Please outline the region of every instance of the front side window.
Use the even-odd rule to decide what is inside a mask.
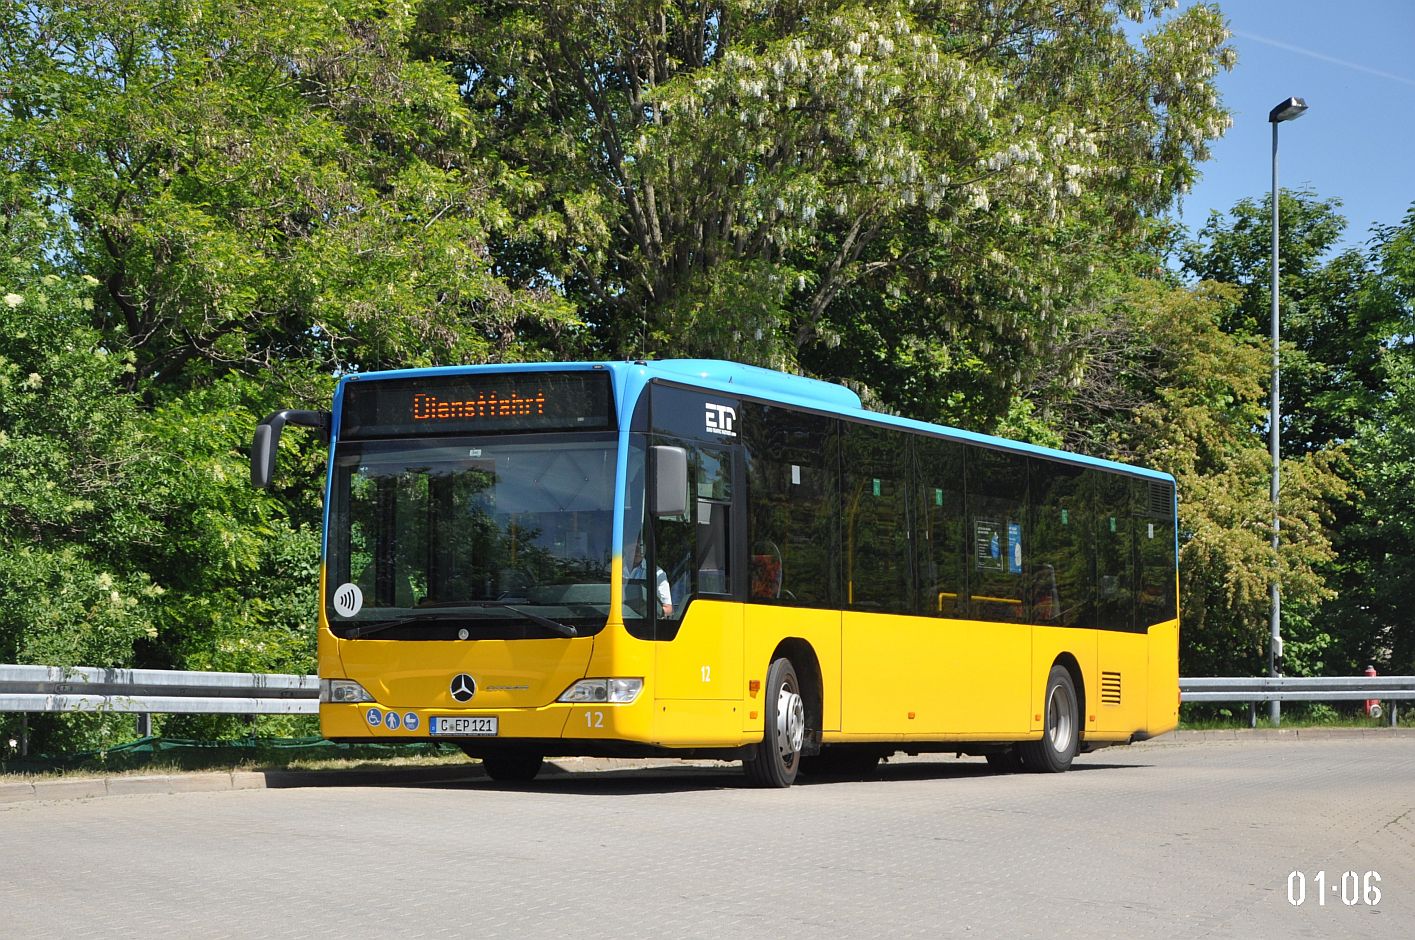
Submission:
[[[577,627],[579,634],[603,626],[609,610],[615,451],[612,434],[547,435],[340,443],[336,452],[331,506],[328,615],[335,632],[346,636],[378,623],[381,638],[444,638],[466,632],[470,636],[545,637],[548,629],[534,616]],[[363,604],[350,613],[347,592],[338,605],[335,596],[348,583],[358,586]]]
[[[728,448],[660,436],[634,435],[631,451],[624,542],[624,614],[628,627],[638,635],[672,639],[692,597],[721,596],[731,595],[731,555],[732,451]],[[687,452],[688,496],[686,513],[652,517],[643,509],[645,453],[652,453],[651,445],[679,448]],[[661,627],[651,632],[647,624],[655,620]]]
[[[743,402],[742,434],[746,449],[749,497],[748,532],[751,565],[749,595],[754,602],[826,606],[836,603],[839,530],[838,423],[829,418],[778,407]]]

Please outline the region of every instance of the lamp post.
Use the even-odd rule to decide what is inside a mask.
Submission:
[[[1303,98],[1289,97],[1271,110],[1269,120],[1272,125],[1272,184],[1271,207],[1272,250],[1271,267],[1271,334],[1272,358],[1270,432],[1271,464],[1271,496],[1273,519],[1272,546],[1276,556],[1280,542],[1279,496],[1280,488],[1280,374],[1279,343],[1279,199],[1278,176],[1278,124],[1296,119],[1306,112],[1308,107]],[[1279,676],[1282,653],[1281,624],[1281,599],[1278,568],[1274,568],[1271,584],[1271,606],[1269,671],[1272,678]],[[1275,726],[1280,723],[1281,705],[1275,700],[1270,703],[1270,718]]]

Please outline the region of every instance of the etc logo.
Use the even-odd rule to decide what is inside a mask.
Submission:
[[[705,429],[710,433],[725,436],[735,437],[736,433],[733,427],[736,417],[735,410],[728,406],[712,403],[706,403],[705,410]]]

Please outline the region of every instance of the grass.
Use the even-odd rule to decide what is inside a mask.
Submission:
[[[1347,710],[1340,711],[1323,703],[1288,703],[1283,705],[1280,724],[1276,726],[1268,719],[1269,707],[1267,703],[1259,703],[1257,728],[1334,728],[1367,729],[1390,727],[1389,711],[1378,719],[1366,716],[1363,712]],[[1250,727],[1249,709],[1245,706],[1219,708],[1212,705],[1190,705],[1181,707],[1180,730],[1220,730],[1245,729]],[[1406,728],[1415,727],[1415,703],[1400,703],[1397,726]]]

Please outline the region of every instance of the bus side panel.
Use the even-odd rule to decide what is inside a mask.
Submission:
[[[1034,639],[1032,664],[1029,690],[1019,694],[1019,701],[1030,701],[1029,729],[1034,732],[1043,731],[1046,687],[1051,668],[1063,653],[1069,653],[1076,661],[1080,669],[1083,688],[1077,689],[1078,696],[1084,699],[1087,711],[1082,717],[1083,725],[1088,731],[1092,727],[1087,720],[1095,711],[1098,692],[1096,663],[1097,659],[1098,631],[1079,628],[1037,626],[1032,628]]]
[[[759,736],[764,729],[765,685],[771,657],[779,643],[786,638],[801,638],[812,648],[819,662],[822,678],[823,731],[839,731],[841,724],[841,613],[837,611],[757,605],[747,605],[744,616],[743,684],[747,705],[743,728]],[[754,697],[745,688],[754,679],[762,684]]]
[[[946,674],[950,653],[946,633],[937,619],[886,614],[847,611],[843,614],[842,645],[844,668],[841,693],[841,731],[847,734],[880,734],[891,735],[937,733],[949,730],[948,691],[952,678]]]
[[[936,620],[944,651],[944,683],[937,691],[947,715],[947,730],[950,734],[991,735],[1006,738],[1026,735],[1029,729],[1028,708],[1031,679],[1029,666],[1033,649],[1033,628],[1024,624],[955,620]],[[906,659],[898,664],[900,669],[911,668],[916,660]]]
[[[1179,716],[1179,692],[1178,619],[1149,629],[1149,696],[1147,731],[1151,737],[1177,728]]]
[[[743,648],[743,605],[735,602],[695,599],[689,605],[680,627],[674,639],[655,643],[656,665],[654,677],[657,697],[661,699],[728,699],[741,701],[744,696],[744,684],[742,678]]]
[[[1115,631],[1100,631],[1099,639],[1097,684],[1089,687],[1086,698],[1087,716],[1095,716],[1097,720],[1086,724],[1088,734],[1094,733],[1097,738],[1112,736],[1128,740],[1132,733],[1144,730],[1147,725],[1150,691],[1149,638],[1144,634]]]
[[[743,743],[747,693],[743,675],[743,605],[735,602],[695,599],[689,606],[675,638],[653,643],[656,666],[653,671],[653,742],[669,746],[730,746]]]

